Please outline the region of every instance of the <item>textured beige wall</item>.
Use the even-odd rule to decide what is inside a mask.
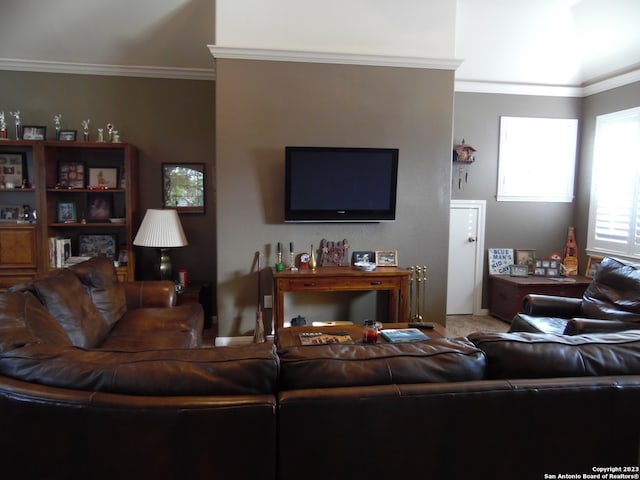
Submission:
[[[268,266],[274,266],[276,242],[294,242],[297,252],[308,251],[310,244],[318,245],[321,239],[335,240],[348,239],[353,250],[398,249],[400,266],[426,264],[429,269],[428,320],[443,322],[445,317],[453,94],[453,72],[440,70],[217,59],[216,65],[216,127],[218,266],[218,307],[220,336],[252,333],[257,301],[257,276],[253,262],[256,252],[261,251]],[[392,223],[366,224],[283,224],[284,146],[293,145],[398,147],[400,151],[397,220]],[[330,299],[311,301],[307,311],[285,308],[286,318],[300,314],[309,317],[349,313],[350,308],[323,310]],[[271,276],[265,275],[266,289],[271,290]]]
[[[139,148],[140,174],[140,211],[161,206],[161,162],[202,162],[206,164],[206,215],[181,215],[189,246],[175,251],[172,257],[175,268],[187,268],[193,281],[215,280],[215,253],[214,136],[214,82],[86,75],[54,74],[0,71],[0,110],[4,110],[12,133],[13,120],[8,111],[20,110],[23,124],[46,125],[49,139],[53,139],[53,114],[62,113],[62,128],[81,130],[81,120],[91,118],[92,138],[96,139],[96,129],[112,122],[121,133],[122,141],[134,144]],[[152,255],[138,255],[141,278],[150,275]]]

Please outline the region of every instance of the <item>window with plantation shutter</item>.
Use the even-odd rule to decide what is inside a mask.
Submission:
[[[640,258],[640,107],[597,117],[594,149],[587,249],[595,253]]]

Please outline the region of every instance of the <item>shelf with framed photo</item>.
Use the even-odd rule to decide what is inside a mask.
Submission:
[[[0,253],[0,288],[5,288],[45,273],[49,268],[50,238],[60,237],[71,240],[72,255],[78,255],[82,235],[102,235],[115,237],[116,255],[123,250],[127,252],[128,262],[116,269],[121,280],[135,280],[135,251],[132,244],[139,218],[137,189],[138,177],[137,149],[132,145],[124,143],[109,143],[35,140],[3,140],[0,144],[0,216],[7,217],[0,224],[0,241],[3,246]],[[107,208],[91,207],[93,195],[106,195]],[[98,190],[92,184],[92,178],[97,178]],[[21,248],[4,248],[16,244]],[[40,135],[41,130],[33,130],[34,134]],[[30,220],[24,221],[26,211]],[[22,215],[22,220],[13,219]]]
[[[106,255],[117,261],[120,249],[128,251],[128,263],[118,268],[119,278],[134,279],[135,259],[132,241],[135,233],[133,229],[139,218],[137,195],[137,150],[132,145],[124,143],[108,143],[57,141],[44,143],[44,167],[41,183],[46,186],[43,237],[64,236],[71,239],[72,254],[81,256]],[[76,209],[76,222],[62,223],[55,205],[74,204]]]
[[[3,140],[0,144],[0,246],[0,289],[5,289],[15,284],[29,281],[39,273],[39,264],[37,244],[37,235],[38,227],[35,213],[38,207],[38,197],[35,187],[36,182],[34,179],[39,166],[37,157],[34,153],[34,147],[37,151],[36,142],[21,140]]]

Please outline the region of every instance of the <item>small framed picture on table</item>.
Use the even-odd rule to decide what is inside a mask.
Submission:
[[[375,260],[376,266],[382,266],[380,267],[389,266],[398,266],[398,250],[381,250],[375,252]]]

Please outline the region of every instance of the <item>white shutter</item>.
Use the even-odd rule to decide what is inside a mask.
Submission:
[[[640,255],[640,108],[597,116],[592,175],[592,182],[587,249],[595,252],[632,257]]]

